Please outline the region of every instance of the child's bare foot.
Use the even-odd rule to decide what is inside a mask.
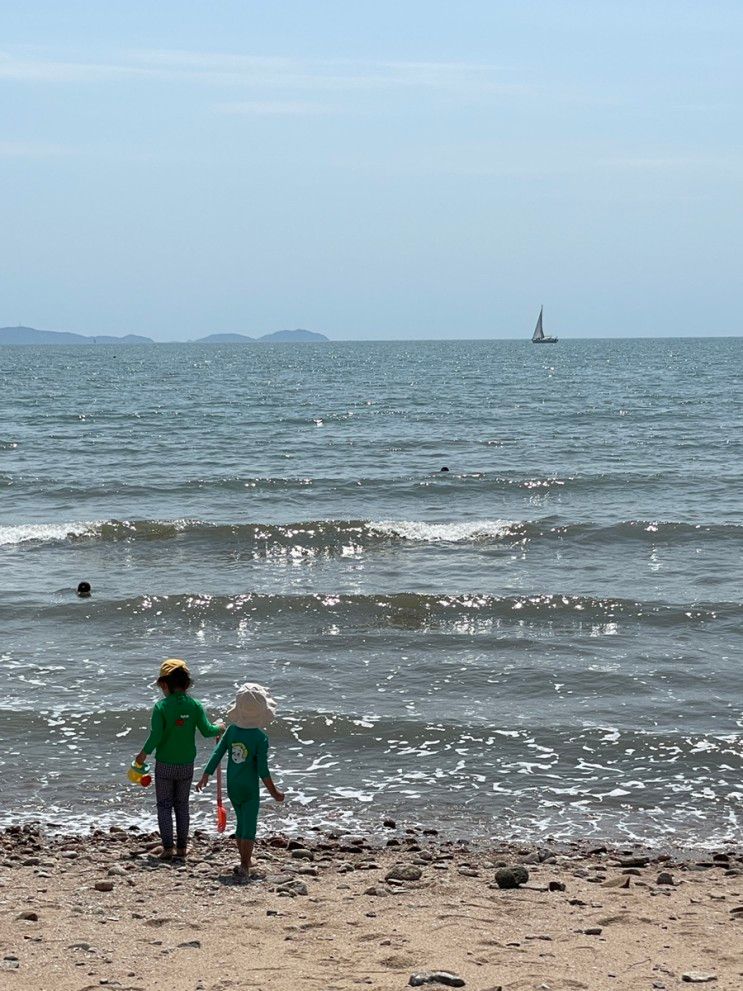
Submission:
[[[249,868],[246,869],[242,864],[234,867],[233,869],[233,873],[237,882],[241,884],[247,883],[250,879],[249,874]]]
[[[163,861],[172,861],[174,854],[173,848],[163,848],[159,855],[159,859]]]

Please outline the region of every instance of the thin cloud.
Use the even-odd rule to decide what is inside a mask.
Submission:
[[[31,83],[92,83],[142,78],[199,82],[209,85],[335,91],[387,89],[401,87],[448,91],[461,94],[515,94],[528,88],[505,77],[513,71],[498,66],[472,63],[392,60],[310,59],[170,50],[129,51],[109,61],[90,61],[39,56],[38,52],[0,53],[0,79]]]
[[[64,146],[39,142],[15,141],[0,141],[0,158],[46,158],[67,156],[76,154],[76,149]]]
[[[215,104],[213,109],[218,113],[239,116],[313,116],[324,115],[332,113],[332,108],[316,103],[301,101],[273,101],[237,101]]]

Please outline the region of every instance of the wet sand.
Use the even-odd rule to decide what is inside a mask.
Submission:
[[[743,856],[734,850],[688,856],[581,845],[471,847],[416,830],[390,828],[373,840],[315,834],[290,841],[278,835],[259,845],[255,867],[264,878],[241,885],[233,874],[234,854],[229,839],[196,833],[188,863],[161,864],[154,856],[157,836],[121,830],[84,836],[52,836],[28,827],[0,834],[0,987],[33,991],[87,991],[96,988],[191,991],[318,989],[322,991],[363,988],[393,991],[407,987],[414,973],[444,970],[457,975],[471,991],[650,989],[691,987],[696,976],[718,991],[738,991],[743,985]],[[518,889],[502,889],[494,882],[497,867],[525,863],[530,880]]]

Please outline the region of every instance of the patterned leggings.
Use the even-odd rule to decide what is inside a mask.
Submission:
[[[157,761],[155,767],[155,783],[159,829],[164,849],[173,849],[173,810],[175,814],[178,849],[186,849],[188,842],[190,822],[189,795],[194,772],[194,764],[182,765],[167,764]]]

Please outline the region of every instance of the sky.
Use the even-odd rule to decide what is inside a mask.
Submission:
[[[0,0],[0,323],[93,334],[142,333],[160,340],[187,339],[221,331],[256,335],[301,326],[337,339],[510,338],[530,335],[541,303],[545,306],[545,331],[565,338],[737,334],[743,209],[743,5],[742,0],[342,0],[209,0],[86,0]]]

